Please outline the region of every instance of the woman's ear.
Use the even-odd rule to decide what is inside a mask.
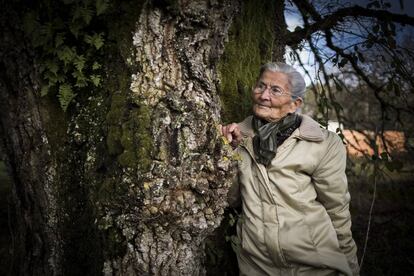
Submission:
[[[298,97],[293,100],[292,101],[292,110],[293,108],[295,113],[302,105],[303,101],[303,99],[302,98]]]

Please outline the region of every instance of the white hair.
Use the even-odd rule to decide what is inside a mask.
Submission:
[[[265,71],[278,72],[285,73],[288,77],[289,84],[291,90],[292,98],[299,98],[299,97],[303,99],[304,97],[306,86],[304,79],[300,73],[293,67],[287,64],[279,62],[270,62],[261,66],[260,70],[259,79]]]

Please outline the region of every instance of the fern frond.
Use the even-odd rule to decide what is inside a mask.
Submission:
[[[93,46],[98,50],[104,45],[104,42],[103,33],[96,34],[96,33],[91,36],[92,35],[85,35],[84,40],[87,43]]]
[[[74,71],[72,74],[72,75],[76,80],[76,82],[75,87],[79,87],[79,88],[87,86],[87,79],[84,74],[80,71]]]
[[[89,24],[92,19],[94,12],[92,9],[86,6],[84,6],[83,8],[82,6],[81,13],[82,19],[83,19],[86,25],[90,25]]]
[[[108,9],[109,5],[109,1],[107,0],[97,0],[96,3],[96,12],[97,16],[98,16],[102,14]]]
[[[66,112],[67,109],[69,105],[75,97],[77,95],[73,93],[71,85],[65,83],[61,85],[60,84],[58,98],[62,109]]]
[[[63,48],[58,50],[57,53],[58,58],[62,61],[63,61],[65,65],[66,65],[72,61],[76,55],[76,51],[75,47],[71,47],[65,46]]]
[[[93,71],[94,70],[97,70],[101,68],[101,64],[96,61],[95,61],[92,66]]]
[[[65,33],[59,32],[61,33],[57,33],[55,39],[55,46],[56,48],[64,44],[65,38]]]
[[[90,78],[92,83],[97,87],[99,87],[101,80],[101,76],[99,75],[91,75]]]
[[[47,69],[55,75],[57,75],[57,73],[59,69],[59,67],[55,60],[47,59],[49,60],[46,60],[45,64]]]
[[[78,55],[80,56],[76,56],[73,62],[74,65],[77,70],[81,72],[83,69],[85,65],[86,59],[83,55]]]
[[[41,97],[43,97],[47,95],[49,91],[50,87],[49,85],[43,85],[41,88]]]

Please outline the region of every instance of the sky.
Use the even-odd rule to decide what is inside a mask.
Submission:
[[[414,16],[414,1],[410,0],[392,0],[388,1],[391,5],[390,11],[394,13],[403,14]],[[312,79],[314,79],[318,68],[314,66],[314,57],[312,53],[305,49],[300,52],[300,57],[303,62]],[[297,26],[303,26],[303,23],[297,11],[291,9],[290,7],[285,13],[286,22],[288,26],[289,30],[293,31]],[[309,85],[311,84],[311,80],[307,75],[306,77],[305,71],[301,68],[297,62],[295,63],[289,58],[289,54],[291,50],[287,46],[287,53],[285,57],[287,62],[288,63],[294,65],[305,77],[306,84]],[[350,1],[337,1],[343,3],[347,3],[350,5],[358,5],[366,8],[367,3],[372,2],[367,0],[352,0]],[[401,37],[405,34],[410,34],[414,33],[414,27],[405,27],[400,30],[398,37]],[[404,9],[401,8],[400,2],[403,2]]]

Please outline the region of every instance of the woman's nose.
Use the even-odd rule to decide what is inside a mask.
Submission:
[[[270,88],[266,87],[266,89],[261,93],[260,94],[260,99],[265,100],[270,100],[271,96]]]

